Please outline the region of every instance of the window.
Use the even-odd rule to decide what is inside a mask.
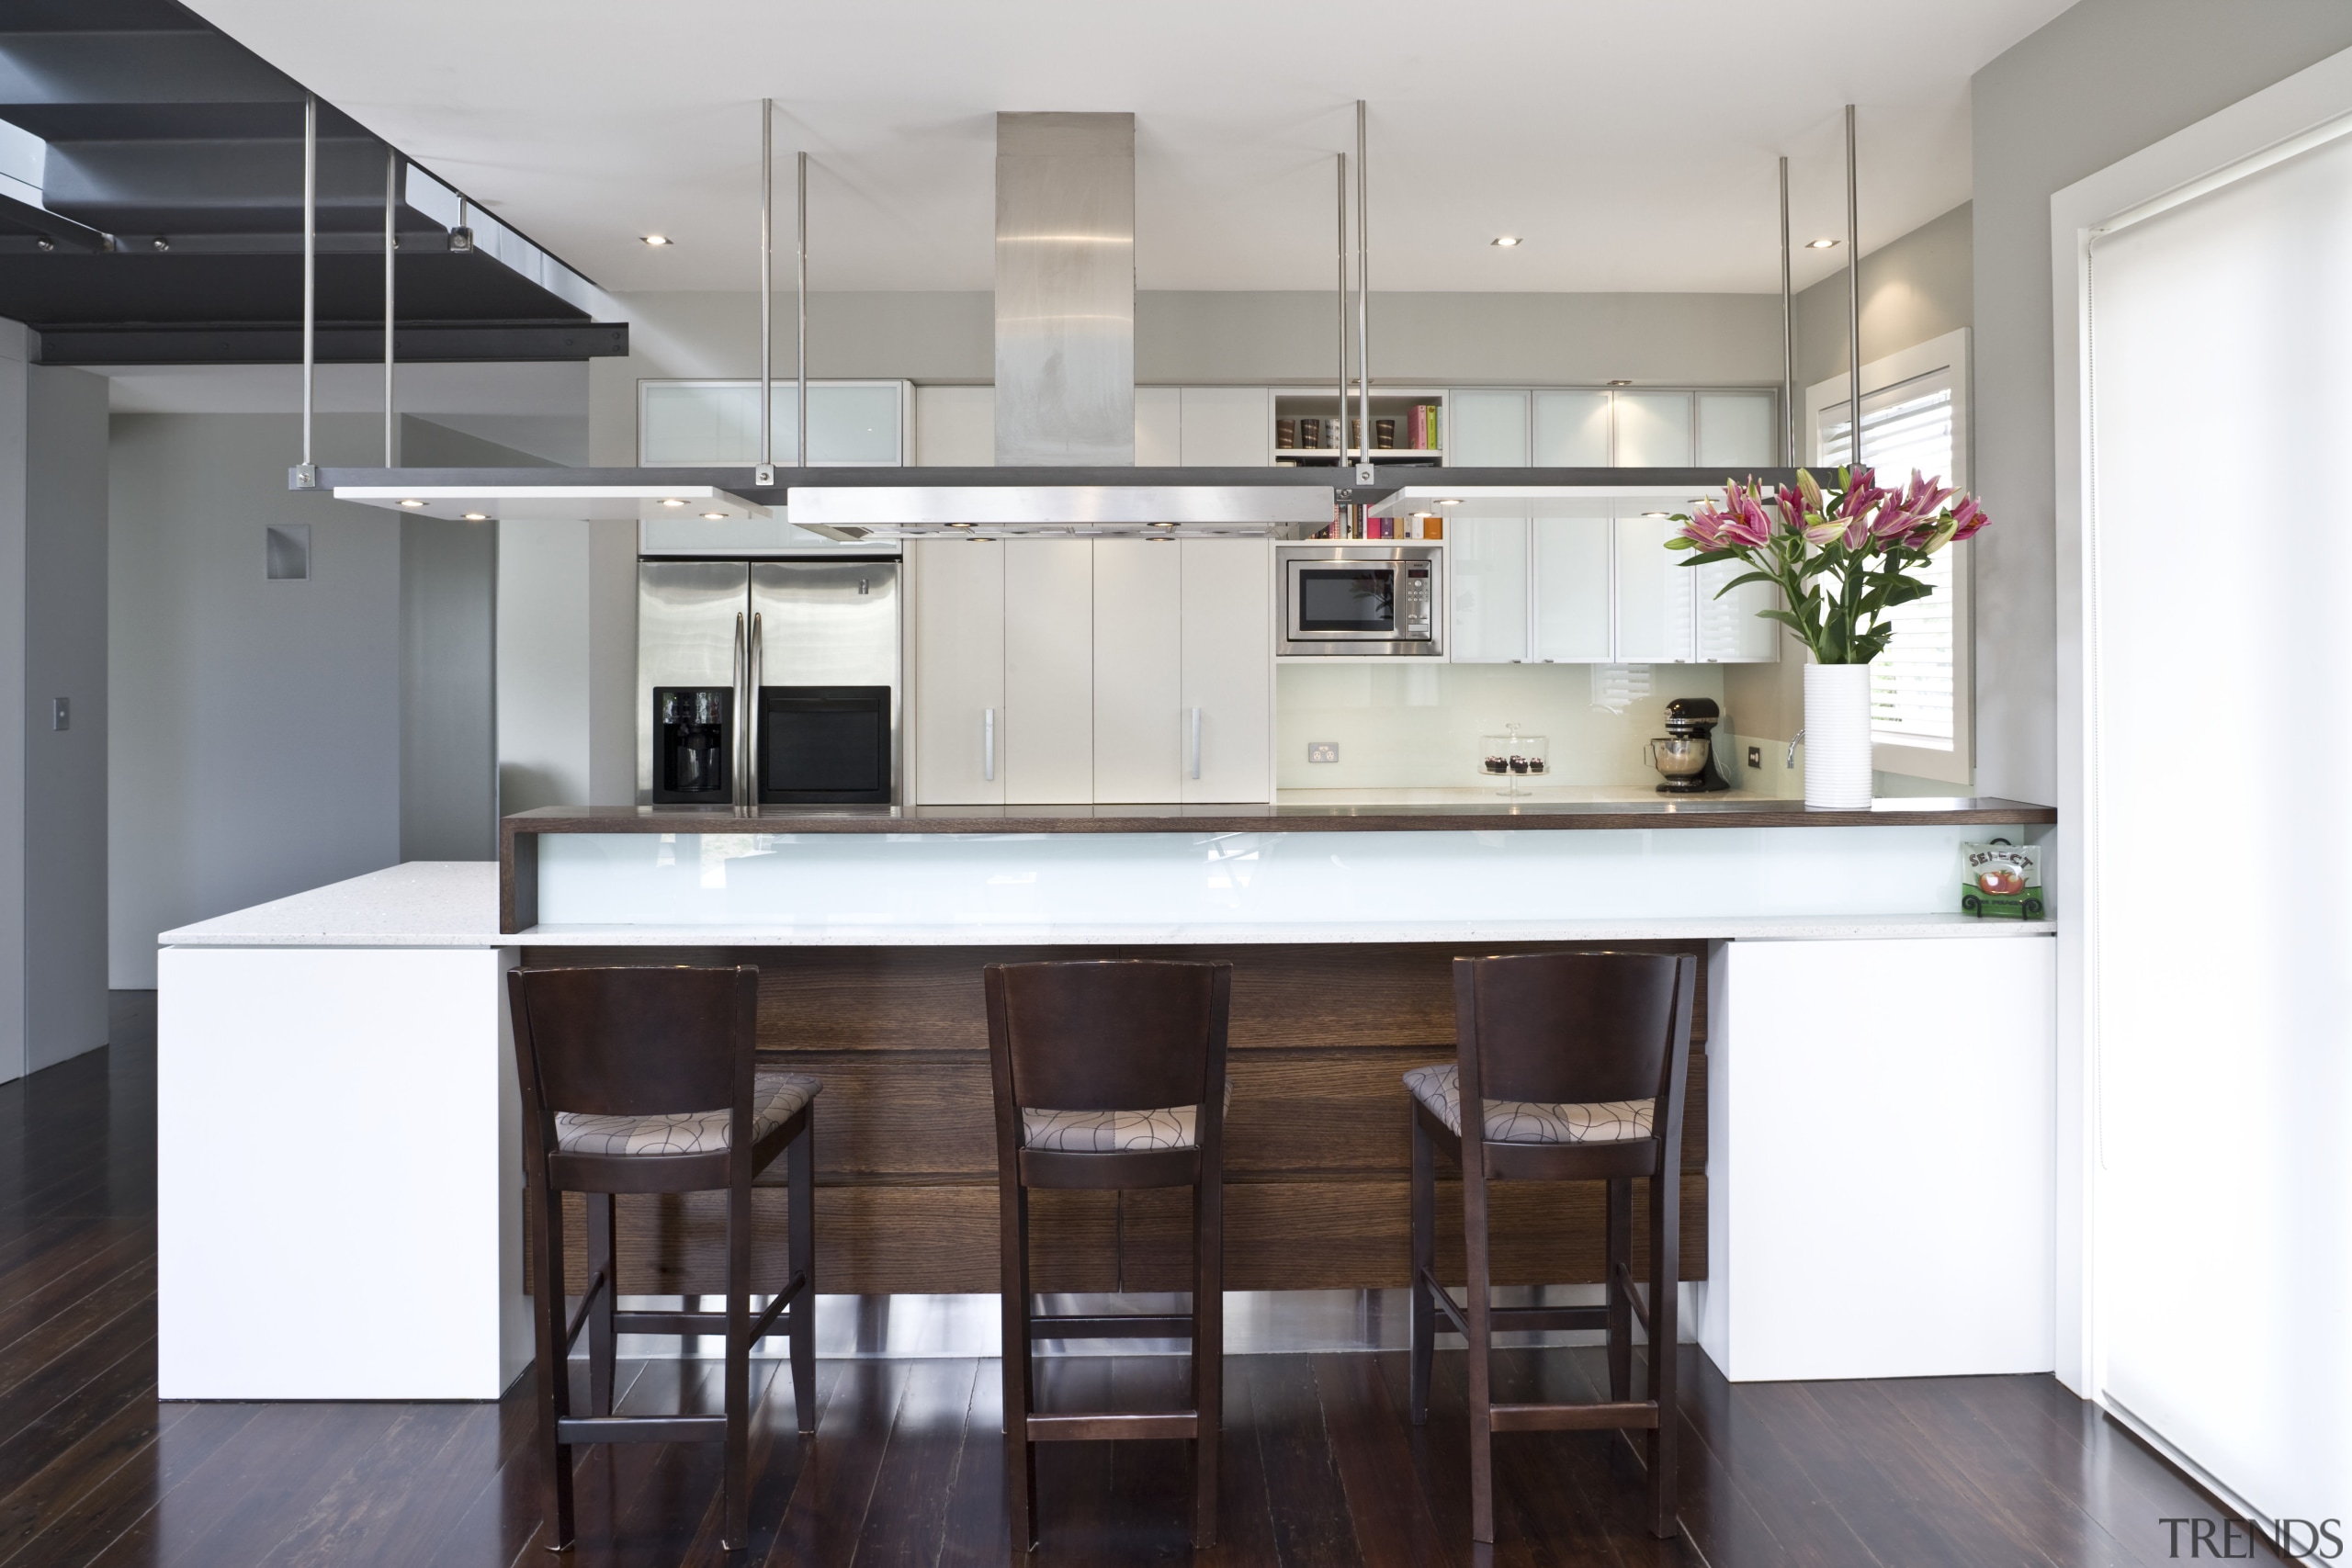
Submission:
[[[1873,667],[1872,697],[1876,764],[1880,769],[1967,785],[1971,780],[1970,680],[1967,545],[1940,550],[1923,576],[1935,592],[1892,612],[1894,637]],[[1863,367],[1862,454],[1886,484],[1906,481],[1913,469],[1963,489],[1967,481],[1967,408],[1966,333],[1963,330]],[[1810,389],[1808,447],[1824,468],[1845,463],[1851,449],[1850,412],[1845,376]]]

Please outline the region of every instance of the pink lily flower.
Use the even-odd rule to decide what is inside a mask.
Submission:
[[[1974,497],[1963,495],[1950,514],[1954,526],[1951,537],[1956,541],[1963,541],[1973,536],[1992,521]]]

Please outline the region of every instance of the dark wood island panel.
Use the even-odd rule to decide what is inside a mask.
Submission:
[[[1561,946],[1543,943],[1363,944],[1053,949],[989,948],[526,949],[529,964],[752,964],[760,967],[762,1058],[823,1079],[817,1114],[819,1283],[825,1292],[984,1292],[997,1288],[996,1177],[980,973],[986,964],[1063,957],[1179,957],[1235,964],[1229,1068],[1235,1090],[1227,1132],[1227,1270],[1229,1288],[1246,1290],[1397,1286],[1408,1280],[1408,1121],[1404,1070],[1453,1056],[1452,958]],[[1180,1290],[1188,1275],[1182,1193],[1040,1192],[1035,1196],[1035,1277],[1041,1291]],[[1595,1282],[1600,1279],[1603,1213],[1599,1185],[1506,1185],[1495,1190],[1498,1282]],[[719,1288],[723,1224],[717,1196],[620,1200],[622,1288],[634,1293],[711,1292]],[[1702,965],[1683,1156],[1683,1278],[1705,1278],[1706,1002]],[[785,1252],[784,1191],[757,1192],[759,1268],[781,1272]],[[1458,1187],[1442,1187],[1442,1257],[1460,1258]],[[1625,950],[1698,953],[1701,943],[1621,942]],[[578,1269],[585,1243],[566,1247]]]

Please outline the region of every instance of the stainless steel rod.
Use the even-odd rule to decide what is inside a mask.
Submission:
[[[772,377],[773,103],[772,97],[762,99],[762,175],[760,254],[762,278],[760,293],[760,374],[758,405],[759,431],[758,463],[763,468],[772,465]]]
[[[1861,346],[1860,337],[1860,258],[1858,205],[1856,107],[1850,104],[1845,107],[1845,134],[1849,265],[1849,457],[1850,466],[1858,468],[1863,464]]]
[[[398,152],[388,149],[384,217],[384,338],[383,342],[384,465],[388,469],[398,466],[395,389],[396,347],[395,343],[396,301],[395,276],[397,184],[400,163]]]
[[[1356,148],[1357,315],[1357,371],[1359,401],[1358,459],[1361,464],[1371,462],[1372,429],[1368,343],[1368,184],[1366,162],[1366,107],[1363,100],[1355,101]],[[1341,436],[1344,458],[1345,429]]]
[[[797,256],[797,405],[796,464],[804,468],[809,466],[808,439],[808,156],[804,150],[797,154],[797,209],[796,231]]]
[[[1338,419],[1333,438],[1334,447],[1343,446],[1347,417],[1348,384],[1348,310],[1349,297],[1348,272],[1348,155],[1343,152],[1337,157],[1337,221],[1338,311]]]
[[[313,466],[316,290],[316,195],[317,103],[315,96],[306,93],[304,123],[302,397],[302,462],[306,482],[315,482],[309,471]]]
[[[1799,429],[1793,400],[1793,344],[1792,269],[1792,259],[1788,157],[1779,158],[1780,233],[1780,265],[1783,347],[1783,361],[1781,439],[1783,466],[1794,466],[1798,461]]]

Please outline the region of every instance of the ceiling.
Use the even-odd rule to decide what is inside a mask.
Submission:
[[[2070,0],[1493,0],[1455,7],[1368,0],[1339,7],[1199,0],[1148,6],[1087,0],[879,0],[819,6],[799,0],[190,0],[197,11],[611,290],[741,288],[755,284],[759,97],[778,101],[779,243],[789,249],[791,151],[809,152],[813,288],[988,289],[992,284],[992,112],[1001,109],[1133,110],[1138,117],[1137,286],[1148,289],[1314,289],[1333,282],[1333,154],[1352,143],[1352,99],[1369,102],[1373,277],[1376,290],[1768,290],[1778,288],[1775,156],[1791,156],[1798,241],[1844,232],[1840,105],[1860,105],[1862,235],[1867,251],[1970,197],[1969,75],[2059,13]],[[1799,287],[1838,269],[1843,250],[1799,253]],[[1500,232],[1526,237],[1515,251],[1487,243]],[[646,231],[677,240],[660,251],[637,241]]]

